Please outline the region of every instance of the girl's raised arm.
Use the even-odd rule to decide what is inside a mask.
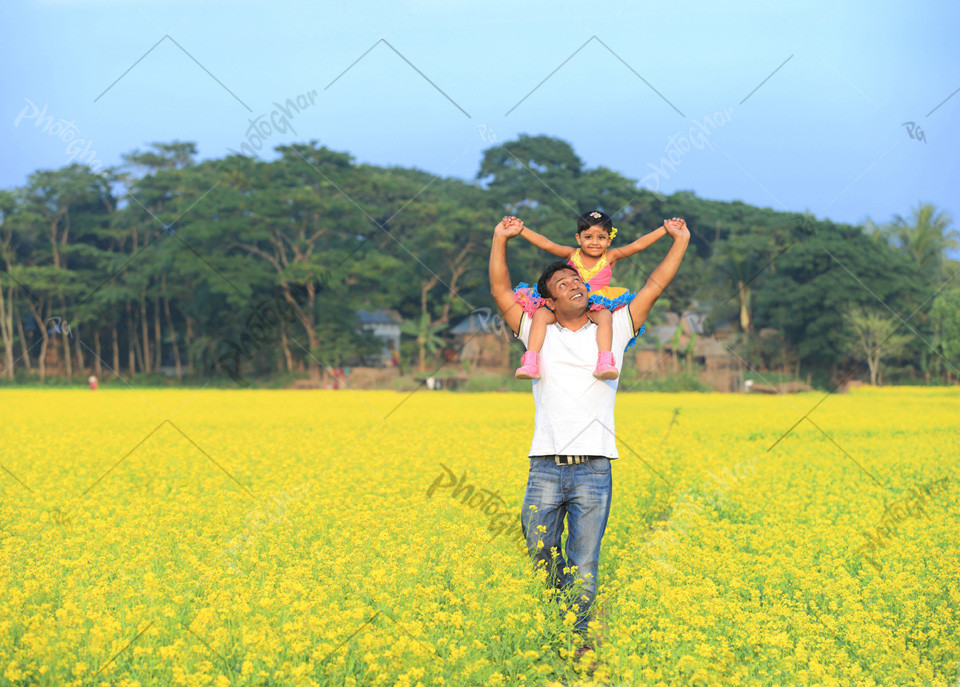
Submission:
[[[662,224],[660,227],[642,236],[633,242],[623,247],[612,249],[607,251],[607,260],[611,265],[617,261],[635,254],[645,249],[661,238],[665,236],[667,232]]]
[[[531,243],[539,248],[556,256],[568,259],[574,254],[575,249],[571,247],[562,246],[533,231],[524,225],[521,231],[520,236],[526,239]]]

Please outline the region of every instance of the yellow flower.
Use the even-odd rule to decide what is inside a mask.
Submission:
[[[570,670],[576,613],[585,603],[583,590],[555,590],[548,582],[545,531],[528,512],[543,559],[534,566],[512,538],[488,538],[489,513],[476,500],[497,494],[499,513],[521,514],[528,471],[520,456],[530,431],[527,394],[416,393],[399,406],[396,392],[319,391],[306,395],[283,391],[103,390],[92,396],[71,390],[0,389],[6,441],[0,443],[0,464],[32,487],[33,495],[8,478],[0,505],[0,637],[0,680],[3,684],[110,685],[163,684],[223,687],[231,683],[383,685],[541,684]],[[956,483],[926,495],[922,488],[947,474],[939,456],[955,454],[957,389],[899,387],[835,395],[817,410],[822,432],[808,423],[797,424],[768,454],[764,449],[796,421],[798,409],[819,403],[819,394],[764,397],[744,394],[620,394],[617,434],[631,446],[642,446],[665,480],[618,463],[617,502],[603,539],[592,628],[613,630],[600,655],[593,682],[615,685],[846,684],[882,674],[889,684],[953,684],[956,672],[945,658],[960,654],[952,609],[960,600],[960,575],[939,576],[926,563],[932,550],[948,561],[960,560],[951,501]],[[851,506],[849,485],[864,474],[829,442],[834,441],[891,490],[866,492]],[[874,551],[857,549],[890,520],[897,520]],[[474,490],[456,497],[442,463]],[[658,443],[676,407],[693,421],[678,424]],[[914,489],[924,497],[922,514],[901,503]],[[153,418],[179,409],[177,430]],[[439,473],[442,480],[430,500],[423,494]],[[219,658],[241,663],[234,676]],[[882,561],[882,572],[871,567],[865,556]],[[96,483],[83,499],[70,499]],[[904,648],[893,660],[889,646]]]

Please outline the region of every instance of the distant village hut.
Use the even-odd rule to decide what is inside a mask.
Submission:
[[[666,313],[665,324],[648,327],[637,343],[635,357],[638,373],[645,376],[658,377],[679,372],[679,358],[684,358],[703,367],[698,375],[700,380],[717,391],[736,391],[739,374],[738,359],[716,335],[704,335],[704,314],[696,311],[685,311],[680,315],[670,312]],[[678,326],[681,332],[677,337]]]
[[[473,312],[448,330],[448,334],[454,338],[454,347],[459,353],[459,361],[464,362],[472,369],[480,368],[497,369],[509,367],[511,333],[498,314],[485,307]]]
[[[403,320],[397,311],[381,309],[373,312],[358,310],[359,327],[370,332],[382,341],[382,347],[377,356],[377,364],[381,366],[387,366],[391,365],[394,353],[400,351],[400,324]]]

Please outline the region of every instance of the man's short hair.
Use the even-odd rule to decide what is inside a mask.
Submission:
[[[570,270],[579,276],[578,271],[565,261],[557,261],[546,268],[540,277],[537,283],[537,291],[542,298],[554,298],[549,289],[548,282],[555,273],[561,270]]]

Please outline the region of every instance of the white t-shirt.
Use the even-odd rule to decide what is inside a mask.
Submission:
[[[618,459],[615,437],[614,408],[618,380],[602,381],[593,377],[599,351],[596,338],[598,326],[589,322],[577,331],[566,329],[557,323],[549,325],[539,357],[540,378],[532,381],[532,390],[536,409],[534,435],[529,455],[592,455]],[[624,349],[635,333],[628,306],[613,312],[612,350],[618,370],[622,370]],[[527,347],[532,320],[524,313],[521,319],[518,337]]]

